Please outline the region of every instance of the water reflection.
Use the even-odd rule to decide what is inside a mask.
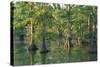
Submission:
[[[15,46],[14,51],[14,64],[17,65],[26,65],[41,64],[45,64],[56,63],[60,63],[73,62],[88,61],[92,61],[97,60],[97,54],[95,53],[90,53],[83,47],[78,46],[80,47],[77,46],[77,45],[73,47],[64,49],[63,45],[62,43],[58,49],[57,46],[58,46],[56,42],[50,44],[49,47],[50,52],[44,53],[39,52],[41,51],[41,48],[38,50],[37,51],[33,50],[27,50],[23,47],[27,46],[25,44],[21,42],[20,44],[18,43],[13,44],[15,45],[14,48]],[[38,44],[35,45],[40,46]]]
[[[41,64],[46,64],[47,60],[46,62],[47,58],[47,53],[42,53],[41,56]]]
[[[29,61],[30,66],[31,65],[36,64],[34,63],[36,52],[37,51],[29,51],[28,49]]]
[[[67,51],[67,59],[66,57],[67,61],[67,62],[71,62],[71,52],[72,48],[68,48]]]

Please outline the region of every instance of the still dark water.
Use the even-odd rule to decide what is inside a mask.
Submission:
[[[70,49],[66,48],[64,48],[64,44],[60,44],[60,46],[57,45],[57,42],[53,41],[49,44],[47,44],[47,46],[50,51],[51,52],[41,54],[40,52],[41,48],[40,46],[42,45],[38,44],[37,43],[38,50],[36,51],[28,51],[26,45],[22,42],[23,43],[19,43],[15,41],[14,46],[14,65],[31,65],[35,64],[33,65],[44,64],[53,64],[58,63],[56,64],[61,63],[77,62],[92,61],[96,61],[97,59],[97,54],[95,53],[91,53],[87,51],[84,47],[81,47],[75,46]]]

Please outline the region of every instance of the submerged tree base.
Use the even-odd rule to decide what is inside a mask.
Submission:
[[[51,50],[41,50],[40,53],[47,53]]]
[[[35,46],[37,45],[32,44],[34,45],[29,46],[28,49],[29,50],[37,50],[39,49]]]

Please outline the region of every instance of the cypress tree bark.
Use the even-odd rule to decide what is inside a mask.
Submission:
[[[68,48],[72,47],[72,38],[71,25],[71,6],[69,4],[68,9],[68,17],[67,30],[67,46]]]

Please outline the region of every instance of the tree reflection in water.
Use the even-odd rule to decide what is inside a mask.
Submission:
[[[41,62],[42,64],[46,64],[47,54],[48,53],[41,53]]]
[[[29,64],[32,65],[36,63],[34,63],[36,52],[36,50],[34,51],[31,50],[27,52],[29,52]]]

